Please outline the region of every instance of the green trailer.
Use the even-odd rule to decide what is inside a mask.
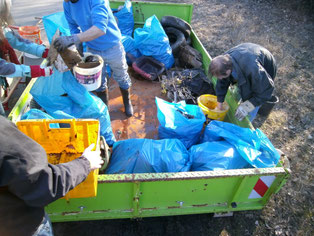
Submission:
[[[102,174],[98,175],[98,191],[97,196],[88,198],[60,199],[48,205],[46,210],[53,222],[58,222],[126,218],[137,218],[159,216],[179,215],[209,213],[223,213],[237,211],[262,209],[267,203],[271,196],[277,193],[290,176],[289,160],[281,153],[281,159],[279,164],[273,168],[225,170],[219,171],[186,172],[174,173],[116,174],[110,175]],[[179,17],[191,23],[193,5],[155,2],[142,2],[132,1],[135,25],[140,28],[148,17],[156,15],[160,20],[162,16],[170,15]],[[21,115],[28,109],[31,96],[29,92],[36,80],[32,80],[29,84],[8,117],[15,122],[19,120]],[[229,89],[226,100],[230,107],[225,120],[243,127],[254,128],[247,118],[240,122],[233,117],[237,106],[236,95]],[[211,60],[210,56],[192,29],[191,36],[193,47],[203,55],[203,66],[206,72]],[[160,85],[155,83],[148,85],[146,80],[145,88],[158,90],[160,94]],[[124,2],[112,1],[110,6],[115,9]],[[131,124],[124,120],[117,126]],[[154,97],[152,97],[148,102],[154,101]],[[213,78],[214,85],[217,79]],[[144,110],[137,108],[139,112]],[[110,107],[114,106],[110,102]]]

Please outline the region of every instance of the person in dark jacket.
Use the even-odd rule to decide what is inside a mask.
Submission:
[[[275,59],[271,53],[266,49],[259,45],[251,43],[244,43],[230,49],[224,54],[216,57],[212,60],[209,68],[209,72],[218,79],[216,86],[216,92],[218,103],[218,109],[222,109],[222,103],[223,103],[227,92],[230,85],[237,85],[241,99],[241,103],[238,108],[235,115],[237,119],[241,120],[250,114],[250,120],[252,121],[255,117],[260,106],[271,98],[274,90],[274,81],[276,74],[277,68]]]
[[[91,151],[94,144],[89,147],[84,151],[82,156],[70,162],[56,165],[49,164],[47,160],[47,155],[44,149],[37,143],[17,129],[15,125],[4,117],[0,116],[0,184],[0,235],[12,236],[45,235],[53,235],[49,219],[44,210],[46,205],[64,196],[70,190],[82,182],[88,175],[90,171],[101,167],[102,161],[99,151]]]

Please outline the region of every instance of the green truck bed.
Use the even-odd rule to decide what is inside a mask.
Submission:
[[[46,210],[54,222],[125,218],[136,218],[158,216],[210,213],[216,213],[236,211],[262,209],[273,194],[277,193],[289,177],[290,173],[288,160],[282,154],[280,163],[277,167],[273,168],[214,171],[170,173],[161,173],[98,175],[98,194],[94,198],[60,199],[47,206]],[[136,27],[142,26],[147,18],[155,14],[159,19],[165,15],[171,15],[179,17],[191,23],[193,6],[189,4],[181,4],[132,1],[133,10]],[[35,80],[33,79],[27,87],[8,117],[14,121],[18,121],[20,117],[28,108],[28,103],[31,97],[29,92]],[[248,119],[240,122],[233,117],[237,103],[233,94],[230,90],[226,99],[231,109],[224,120],[244,127],[253,128]],[[210,56],[197,37],[193,30],[191,34],[193,46],[203,55],[203,63],[206,73],[211,60]],[[124,2],[111,1],[111,7],[116,8]],[[214,77],[212,82],[216,82]],[[153,86],[161,86],[157,84]]]

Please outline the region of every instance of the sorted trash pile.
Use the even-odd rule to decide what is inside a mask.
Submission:
[[[167,70],[166,75],[162,75],[161,82],[162,92],[167,94],[167,96],[171,101],[176,102],[184,100],[190,104],[197,104],[197,99],[200,95],[207,94],[215,94],[214,86],[205,74],[202,69],[182,69],[184,70],[176,69]]]

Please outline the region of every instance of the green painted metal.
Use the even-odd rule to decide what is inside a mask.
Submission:
[[[98,175],[98,191],[97,196],[92,198],[60,199],[45,208],[53,222],[59,222],[124,218],[136,218],[158,216],[178,215],[250,210],[262,209],[272,195],[277,192],[286,181],[290,174],[289,164],[285,165],[281,164],[274,168],[194,172],[166,173],[129,174],[113,175]],[[160,19],[164,15],[172,15],[177,16],[189,22],[191,21],[193,6],[189,4],[181,4],[132,1],[135,21],[137,25],[143,25],[145,19],[154,14]],[[261,176],[276,176],[275,180],[266,193],[263,198],[249,199],[250,194],[256,183]],[[226,99],[231,108],[225,120],[245,127],[253,128],[251,124],[247,119],[241,122],[235,121],[234,114],[237,105],[236,92],[229,90]],[[25,108],[30,96],[29,91],[33,83],[30,83],[10,115],[11,120],[17,121]],[[203,66],[206,73],[211,60],[210,56],[193,30],[191,36],[193,47],[200,51],[203,57]],[[111,1],[111,8],[117,8],[124,1]],[[211,78],[215,84],[217,78]]]

